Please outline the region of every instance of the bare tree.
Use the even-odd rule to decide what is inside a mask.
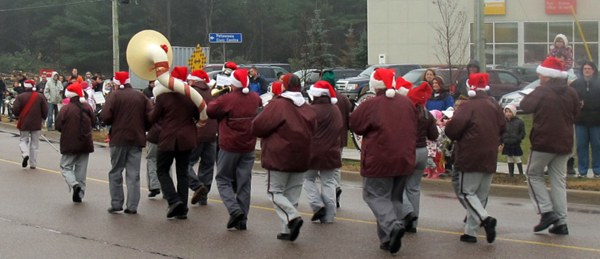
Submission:
[[[452,0],[433,0],[433,4],[437,6],[439,11],[442,22],[437,24],[434,24],[433,27],[436,33],[436,56],[439,62],[447,64],[449,71],[449,77],[453,82],[457,80],[452,75],[452,65],[465,64],[468,59],[466,53],[468,46],[468,34],[465,34],[465,28],[467,20],[467,16],[464,10],[460,8],[460,1]]]

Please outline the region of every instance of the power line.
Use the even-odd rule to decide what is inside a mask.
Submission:
[[[73,5],[85,3],[105,2],[107,0],[84,0],[86,1],[81,1],[68,3],[56,4],[52,4],[36,6],[24,7],[14,8],[4,9],[0,9],[0,12],[19,11],[24,10],[39,9],[43,8],[56,7]]]

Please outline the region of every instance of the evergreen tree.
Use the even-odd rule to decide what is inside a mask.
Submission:
[[[304,52],[301,54],[303,67],[308,68],[324,69],[333,65],[333,60],[335,56],[328,51],[332,44],[326,41],[327,31],[324,27],[324,19],[320,15],[320,10],[316,10],[314,10],[314,16],[311,20],[311,25],[307,31],[308,41],[304,46]]]

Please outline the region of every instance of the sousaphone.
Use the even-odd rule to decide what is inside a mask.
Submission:
[[[187,83],[170,76],[169,71],[172,61],[173,51],[170,43],[161,33],[151,30],[144,30],[134,35],[130,40],[127,47],[126,55],[128,64],[131,70],[139,77],[145,80],[156,80],[155,85],[155,97],[163,93],[176,92],[184,95],[191,99],[198,108],[200,115],[199,127],[204,125],[208,118],[206,111],[206,104],[201,95],[190,87]]]

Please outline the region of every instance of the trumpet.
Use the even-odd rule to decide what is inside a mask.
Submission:
[[[231,91],[231,86],[226,86],[222,87],[216,87],[211,90],[211,95],[214,96],[219,96],[223,94],[228,93]]]

